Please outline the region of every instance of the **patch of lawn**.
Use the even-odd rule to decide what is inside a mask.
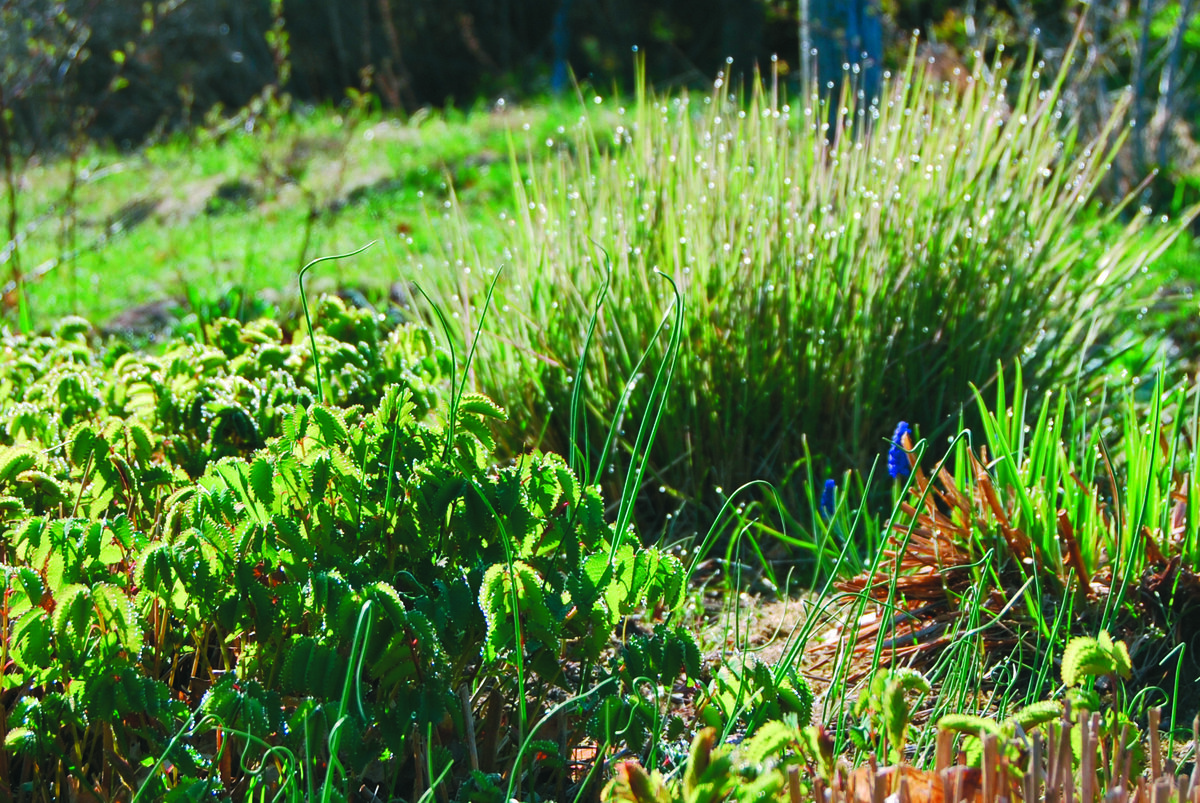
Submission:
[[[295,298],[295,272],[314,255],[347,251],[375,239],[385,244],[359,264],[341,263],[317,278],[317,289],[346,285],[366,289],[379,298],[403,273],[387,255],[402,250],[418,255],[439,250],[423,220],[454,197],[470,215],[485,219],[508,194],[507,144],[510,131],[553,132],[570,113],[566,104],[547,104],[508,111],[481,106],[468,112],[421,113],[404,122],[367,112],[312,109],[255,129],[181,135],[137,152],[123,153],[98,147],[87,150],[75,166],[76,190],[67,198],[72,166],[67,160],[21,166],[19,262],[29,278],[24,289],[33,321],[43,325],[64,314],[81,314],[100,322],[130,306],[167,297],[215,298],[234,287],[290,302]]]

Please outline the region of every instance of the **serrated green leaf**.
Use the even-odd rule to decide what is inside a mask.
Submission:
[[[412,658],[412,645],[406,634],[397,633],[392,635],[387,644],[369,668],[370,676],[386,687],[392,687],[402,683],[406,683],[417,673]]]
[[[52,630],[47,613],[40,608],[32,608],[19,617],[13,627],[10,645],[10,654],[17,665],[30,670],[49,668],[53,662],[52,639]]]
[[[147,464],[152,457],[155,450],[154,438],[150,432],[141,422],[130,420],[125,422],[126,439],[130,447],[128,453],[129,457],[141,465]]]
[[[591,555],[584,561],[573,569],[567,580],[567,588],[573,603],[582,610],[590,610],[600,600],[608,581],[612,576],[612,571],[606,555],[597,553]]]
[[[376,603],[394,628],[402,628],[408,621],[408,612],[395,588],[385,582],[377,582],[363,589],[363,595],[365,599],[370,600]]]
[[[161,597],[169,594],[174,582],[172,563],[173,554],[171,546],[163,542],[158,542],[148,546],[135,563],[134,576],[137,585]]]
[[[507,641],[511,628],[506,626],[506,613],[511,607],[505,598],[509,591],[509,586],[506,582],[506,567],[500,564],[495,564],[486,571],[480,588],[479,605],[484,615],[487,628],[487,635],[484,652],[484,661],[491,662],[498,658]]]
[[[771,759],[780,757],[788,746],[800,741],[800,734],[796,728],[790,727],[780,720],[773,720],[765,723],[742,745],[742,759],[753,765],[760,765]]]
[[[330,481],[334,473],[329,452],[315,456],[309,466],[310,471],[309,476],[311,491],[311,502],[318,502],[326,496]]]
[[[311,605],[314,612],[324,617],[326,629],[335,632],[339,622],[339,614],[343,600],[350,599],[353,605],[353,595],[347,581],[336,571],[313,572],[310,579],[311,591]]]
[[[505,564],[494,564],[485,574],[478,601],[484,613],[487,629],[485,644],[485,660],[494,660],[504,652],[515,639],[516,631],[515,623],[519,616],[523,638],[535,638],[550,647],[557,643],[557,628],[546,602],[541,580],[529,565],[518,561],[513,564],[511,573]]]
[[[204,694],[199,709],[201,713],[214,716],[218,722],[232,723],[234,711],[240,697],[240,693],[236,686],[236,677],[232,674],[226,674]]]
[[[446,512],[450,505],[462,495],[467,487],[467,481],[461,477],[451,477],[438,487],[429,502],[430,509],[438,524],[445,518]]]
[[[305,435],[308,424],[308,412],[302,407],[297,405],[288,413],[283,414],[282,423],[283,439],[281,443],[289,449],[294,448]]]
[[[94,612],[91,592],[86,586],[76,584],[68,586],[60,591],[56,596],[56,605],[53,617],[53,630],[55,639],[60,651],[73,658],[81,656],[84,652]]]
[[[378,423],[395,431],[403,430],[412,423],[412,416],[416,406],[412,399],[412,391],[408,386],[392,384],[384,392],[383,397],[376,411],[376,418]]]
[[[121,668],[114,684],[114,697],[118,714],[127,715],[131,713],[147,714],[151,713],[145,687],[140,683],[136,670],[127,665]]]
[[[534,514],[541,518],[545,518],[555,511],[556,507],[563,495],[563,490],[558,478],[561,462],[551,455],[539,454],[527,465],[522,473],[525,494]]]
[[[5,736],[5,748],[20,756],[33,757],[40,749],[41,740],[35,731],[26,727],[17,727],[9,730]]]
[[[311,693],[327,700],[335,700],[341,697],[349,668],[349,661],[327,644],[318,644],[314,648],[307,675],[307,686]]]
[[[307,668],[312,661],[312,654],[316,643],[315,639],[309,636],[304,636],[294,641],[287,649],[278,678],[279,687],[286,693],[291,694],[303,693],[306,689],[306,674]]]
[[[140,654],[144,644],[144,633],[135,607],[120,588],[110,583],[101,583],[93,586],[92,591],[97,618],[103,631],[114,633],[129,656],[135,660]]]
[[[1127,646],[1122,639],[1112,643],[1109,652],[1115,673],[1124,679],[1130,679],[1132,672],[1132,664],[1130,655]]]
[[[41,575],[28,566],[18,567],[16,580],[20,588],[25,594],[29,604],[35,606],[40,605],[46,593],[46,585]]]
[[[895,684],[906,692],[917,691],[927,694],[931,693],[932,689],[926,677],[919,671],[905,667],[901,667],[887,671],[886,678],[888,685]]]
[[[1002,730],[998,723],[985,717],[971,714],[959,713],[945,715],[937,721],[939,729],[952,730],[966,735],[978,737],[982,733],[1000,735]]]
[[[610,610],[626,615],[634,612],[641,600],[641,588],[636,587],[634,580],[634,570],[636,559],[636,553],[631,545],[623,544],[617,551],[612,563],[612,576],[605,591],[605,598]]]
[[[899,755],[905,742],[908,726],[911,719],[911,710],[906,696],[909,691],[917,691],[927,694],[931,692],[930,684],[923,674],[908,668],[900,668],[877,672],[872,684],[872,691],[878,693],[873,703],[877,710],[889,737],[891,750]],[[878,681],[882,676],[882,688],[880,691]]]
[[[460,416],[469,415],[475,415],[502,421],[507,420],[507,412],[489,398],[481,394],[467,393],[460,397],[457,407]]]
[[[276,547],[290,551],[294,559],[303,562],[311,561],[316,554],[312,544],[304,535],[300,523],[289,517],[277,515],[272,517],[267,532],[273,535]]]
[[[209,467],[213,474],[220,478],[228,490],[254,518],[256,523],[265,524],[270,516],[266,501],[251,486],[251,467],[236,458],[225,458]],[[227,514],[226,521],[232,522],[235,516]]]
[[[10,496],[0,495],[0,522],[3,522],[15,519],[27,512],[24,503],[20,499]]]
[[[310,637],[305,637],[294,642],[289,649],[279,679],[280,686],[286,692],[314,697],[320,700],[335,700],[340,697],[349,663],[329,645],[323,644]]]
[[[787,711],[795,714],[801,724],[806,724],[811,720],[814,702],[814,694],[807,680],[793,671],[780,681],[777,688],[781,703]]]
[[[561,490],[562,500],[573,506],[580,501],[580,491],[579,480],[563,459],[555,454],[555,460],[552,466],[556,481]]]
[[[1009,719],[1013,724],[1027,730],[1058,718],[1062,713],[1062,703],[1058,701],[1044,700],[1027,706],[1014,713]]]
[[[487,422],[483,419],[472,417],[463,417],[459,423],[459,446],[463,445],[460,440],[463,433],[469,434],[482,448],[483,452],[490,454],[496,450],[496,441]]]
[[[69,443],[68,457],[71,463],[77,467],[83,468],[92,460],[99,441],[100,440],[89,422],[81,422],[73,427],[68,434],[67,439]]]
[[[99,552],[93,553],[96,559],[105,564],[117,563],[124,559],[125,552],[134,548],[134,536],[130,520],[124,514],[120,514],[110,522],[108,527],[100,529]]]
[[[643,590],[646,606],[662,605],[666,610],[673,610],[681,604],[685,591],[686,570],[681,562],[675,556],[655,551],[654,560],[646,563],[647,573]]]
[[[270,461],[264,457],[258,457],[251,466],[249,473],[250,489],[265,508],[273,506],[275,494],[274,485],[274,468]]]
[[[348,440],[349,436],[344,415],[341,410],[321,405],[314,405],[310,410],[310,414],[317,433],[318,439],[327,447],[331,448]]]
[[[1098,638],[1087,636],[1080,636],[1072,639],[1065,648],[1062,665],[1062,678],[1065,685],[1070,687],[1079,685],[1085,676],[1099,676],[1114,673],[1116,669],[1116,663],[1112,654],[1105,650]]]
[[[30,469],[17,474],[15,478],[15,493],[27,499],[36,499],[40,508],[47,509],[57,506],[69,504],[72,500],[68,491],[64,484],[47,472],[35,469]]]
[[[59,544],[57,549],[51,552],[47,558],[34,560],[45,565],[45,576],[48,589],[54,594],[65,585],[81,580],[77,550],[72,547]]]
[[[33,450],[26,447],[20,447],[0,446],[0,484],[14,482],[17,476],[37,465],[37,455]]]

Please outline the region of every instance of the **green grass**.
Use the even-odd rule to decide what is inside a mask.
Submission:
[[[616,761],[634,757],[692,792],[711,781],[726,799],[790,799],[788,767],[830,777],[833,756],[929,759],[942,748],[930,723],[946,713],[979,712],[997,720],[1051,698],[1105,712],[1104,740],[1164,700],[1173,737],[1197,708],[1186,632],[1200,582],[1192,572],[1200,545],[1200,403],[1186,297],[1193,244],[1169,244],[1180,229],[1123,206],[1090,203],[1119,140],[1120,117],[1093,143],[1078,143],[1051,78],[979,67],[960,97],[911,64],[878,107],[847,104],[858,130],[829,131],[825,115],[772,86],[661,96],[643,87],[627,102],[586,93],[576,102],[389,121],[312,112],[247,133],[179,138],[133,155],[89,151],[75,210],[78,242],[99,243],[29,282],[27,304],[44,336],[6,336],[0,358],[0,543],[6,736],[0,777],[22,799],[50,799],[77,785],[107,784],[105,795],[241,793],[253,799],[341,799],[369,777],[390,798],[567,799],[591,795],[616,770],[616,792],[637,801],[645,779]],[[184,320],[156,355],[90,341],[86,321],[49,322],[68,310],[99,318],[161,295],[183,295]],[[777,661],[760,662],[736,612],[752,564],[805,611]],[[64,164],[28,165],[21,219],[39,222],[21,249],[26,270],[62,254]],[[406,326],[330,298],[308,306],[322,286],[384,287],[410,281],[431,322]],[[236,178],[252,196],[144,221],[97,241],[130,202],[151,197],[181,204]],[[697,645],[700,568],[709,557],[724,569],[719,643]],[[291,310],[304,280],[304,322],[213,320],[268,291]],[[897,418],[912,422],[911,477],[886,477],[882,455]],[[602,755],[585,783],[565,766],[585,735]],[[311,261],[378,241],[370,251],[328,263]],[[818,503],[827,476],[837,479],[832,511]],[[1051,659],[1083,640],[1063,673]],[[1128,645],[1129,667],[1102,631]],[[736,755],[720,743],[746,735]],[[828,733],[804,728],[813,712]]]
[[[646,382],[635,367],[670,305],[670,288],[655,273],[665,271],[684,297],[683,354],[667,408],[668,421],[651,457],[649,485],[671,492],[649,520],[658,521],[683,498],[712,520],[723,492],[758,478],[778,480],[811,449],[834,471],[866,468],[897,420],[912,420],[937,437],[951,435],[970,396],[969,385],[990,386],[1000,367],[1020,358],[1031,383],[1043,389],[1101,375],[1116,353],[1108,340],[1125,311],[1148,295],[1146,268],[1178,231],[1117,204],[1103,211],[1088,205],[1120,143],[1121,108],[1092,142],[1083,143],[1063,113],[1057,87],[1030,64],[1021,76],[979,65],[962,95],[927,80],[921,64],[910,64],[907,73],[889,79],[879,106],[846,101],[843,132],[827,127],[828,112],[767,86],[660,97],[644,89],[619,115],[615,131],[605,101],[584,104],[584,115],[551,144],[518,137],[512,150],[515,202],[498,224],[457,215],[439,228],[446,253],[439,263],[417,265],[438,304],[458,312],[464,333],[474,325],[481,285],[503,266],[496,293],[499,310],[481,356],[478,381],[557,451],[576,441],[568,427],[576,381],[585,382],[587,460],[594,472],[624,474],[626,443],[606,454],[601,436],[622,413],[621,395],[629,391],[631,410],[645,409]],[[603,286],[607,294],[590,342],[584,325]],[[583,372],[576,377],[578,355],[587,352]],[[791,501],[801,495],[796,488],[780,488]]]
[[[92,147],[77,163],[78,187],[72,201],[66,199],[71,164],[64,160],[21,166],[20,229],[26,233],[19,252],[23,271],[35,275],[25,289],[35,325],[44,325],[64,314],[80,314],[100,322],[137,303],[190,295],[210,300],[234,287],[275,298],[294,310],[296,270],[316,255],[347,251],[374,239],[384,243],[363,265],[339,265],[316,284],[330,290],[338,283],[360,286],[380,296],[401,276],[394,254],[434,251],[426,219],[454,195],[476,216],[490,216],[508,192],[507,137],[512,129],[550,135],[571,112],[559,104],[497,112],[483,105],[469,112],[421,113],[404,122],[374,114],[314,109],[250,132],[237,128],[216,136],[197,131],[130,154]],[[222,201],[218,189],[240,184],[246,196]],[[304,235],[314,212],[308,243]],[[71,232],[69,210],[77,223]]]

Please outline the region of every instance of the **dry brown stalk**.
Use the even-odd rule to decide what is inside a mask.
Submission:
[[[1016,744],[1023,748],[1015,753],[995,734],[983,734],[982,767],[965,767],[965,756],[959,753],[957,764],[951,765],[954,736],[950,731],[938,732],[934,770],[923,770],[907,765],[879,767],[873,753],[866,764],[854,770],[842,760],[831,782],[815,781],[812,789],[817,803],[1200,803],[1197,773],[1175,775],[1175,767],[1158,733],[1162,713],[1155,709],[1149,716],[1149,774],[1131,778],[1132,751],[1126,748],[1128,731],[1116,737],[1104,734],[1100,714],[1084,710],[1074,711],[1068,702],[1059,721],[1051,722],[1044,735],[1037,731]],[[1075,766],[1071,741],[1077,728],[1081,738],[1081,761]],[[1193,728],[1194,745],[1200,746],[1200,716]],[[1012,757],[1019,754],[1023,760],[1015,765]]]

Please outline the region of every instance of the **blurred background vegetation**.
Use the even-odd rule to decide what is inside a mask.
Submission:
[[[878,85],[879,73],[902,62],[912,30],[920,30],[925,49],[952,77],[955,65],[1004,42],[1014,56],[1035,41],[1048,64],[1063,53],[1085,6],[1066,0],[475,0],[72,0],[5,0],[0,6],[1,106],[5,151],[67,150],[80,136],[132,148],[156,136],[246,107],[271,86],[300,103],[338,102],[365,82],[383,106],[407,114],[426,106],[471,105],[481,98],[512,100],[570,90],[571,75],[600,88],[627,88],[633,77],[631,50],[641,48],[649,80],[659,88],[708,82],[732,60],[733,72],[774,69],[796,85],[811,76],[827,89],[847,62],[863,75],[867,90]],[[1122,170],[1132,180],[1158,169],[1161,193],[1191,192],[1197,160],[1191,125],[1200,110],[1196,64],[1200,49],[1200,22],[1195,0],[1100,0],[1087,5],[1078,80],[1072,86],[1085,116],[1105,120],[1121,87],[1133,86],[1138,126]]]

